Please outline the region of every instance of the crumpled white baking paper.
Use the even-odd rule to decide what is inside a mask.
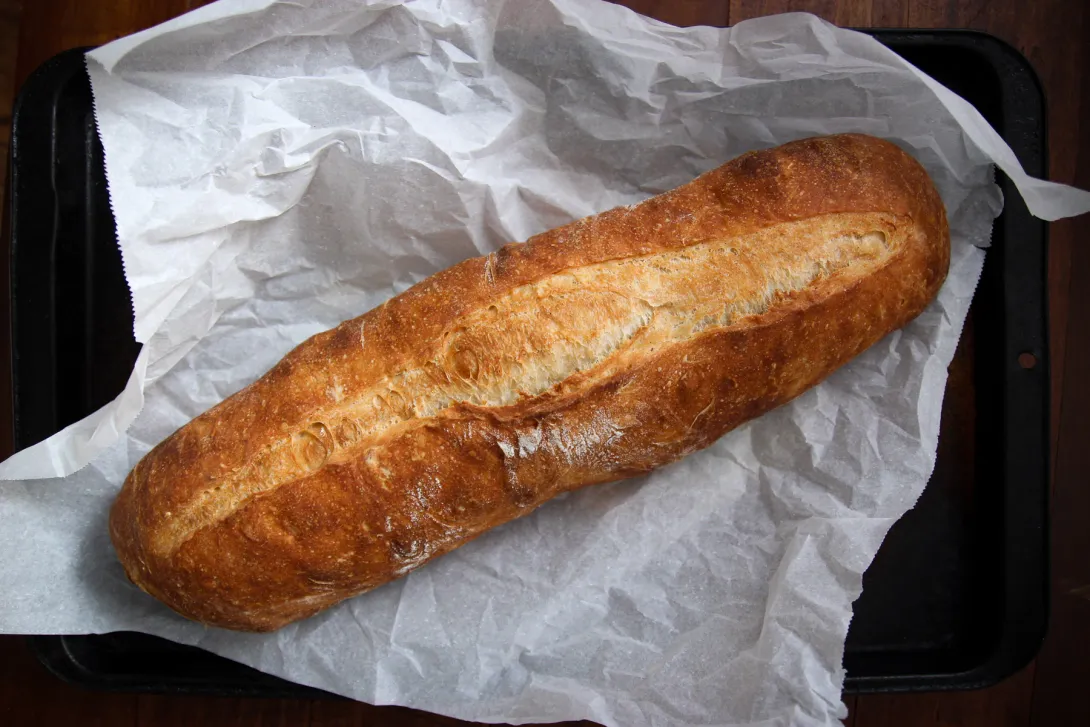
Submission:
[[[870,38],[798,13],[749,21],[730,29],[673,28],[605,3],[568,0],[460,0],[412,2],[225,0],[97,50],[87,56],[117,227],[143,349],[127,387],[111,405],[0,465],[0,540],[0,631],[85,634],[130,628],[194,644],[274,674],[377,704],[402,704],[475,720],[521,722],[587,718],[609,725],[825,725],[842,716],[843,647],[861,577],[892,523],[914,504],[933,469],[945,375],[977,281],[1000,196],[991,181],[993,161],[1014,180],[1034,213],[1049,220],[1090,210],[1090,194],[1026,177],[1008,147],[971,107]],[[559,499],[390,585],[271,635],[238,634],[188,623],[127,583],[107,541],[106,513],[125,474],[150,447],[197,414],[253,380],[305,337],[365,311],[441,268],[571,220],[670,189],[744,151],[813,135],[849,130],[894,139],[927,166],[947,203],[954,239],[950,278],[928,311],[796,401],[739,429],[708,449],[642,479],[600,486]]]

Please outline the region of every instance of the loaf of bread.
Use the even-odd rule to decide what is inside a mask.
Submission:
[[[565,491],[639,475],[707,446],[729,430],[796,397],[868,347],[919,314],[937,293],[949,266],[949,234],[943,203],[922,167],[893,144],[859,134],[809,139],[742,156],[669,193],[570,224],[437,273],[381,306],[299,345],[265,376],[180,429],[145,456],[127,478],[110,515],[110,534],[130,580],[180,613],[204,623],[239,630],[269,631],[397,578]]]

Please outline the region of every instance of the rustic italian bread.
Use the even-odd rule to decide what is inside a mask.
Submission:
[[[567,225],[440,272],[371,312],[303,342],[264,377],[186,425],[149,453],[129,475],[110,515],[110,531],[120,559],[132,581],[188,618],[233,629],[269,631],[389,581],[566,491],[644,473],[708,445],[729,430],[799,395],[882,337],[912,319],[933,299],[948,270],[949,236],[944,207],[925,171],[895,145],[862,135],[810,139],[742,156],[670,193]]]

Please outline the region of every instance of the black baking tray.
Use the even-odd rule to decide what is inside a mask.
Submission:
[[[936,470],[919,504],[894,526],[866,577],[846,644],[847,692],[974,688],[994,683],[1028,663],[1042,642],[1047,615],[1048,363],[1046,295],[1046,225],[1032,217],[1008,180],[999,175],[1006,201],[959,349],[950,368]],[[132,313],[120,260],[81,49],[55,56],[34,73],[22,89],[14,111],[11,178],[11,315],[15,447],[27,447],[105,404],[122,390],[139,349],[131,335]],[[971,31],[896,31],[870,31],[881,41],[976,106],[1012,147],[1028,174],[1046,177],[1044,97],[1039,83],[1025,57],[995,37]],[[35,637],[37,656],[59,677],[87,686],[122,690],[267,696],[313,696],[322,693],[280,680],[202,651],[141,634]]]

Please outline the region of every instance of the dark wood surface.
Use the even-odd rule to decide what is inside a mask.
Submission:
[[[1052,610],[1049,634],[1036,661],[1002,684],[975,692],[850,697],[848,723],[858,727],[942,726],[1033,727],[1090,725],[1090,519],[1090,238],[1090,216],[1051,224],[1049,285],[1052,368]],[[812,12],[841,25],[864,27],[966,27],[987,31],[1010,42],[1031,60],[1045,87],[1048,101],[1050,178],[1090,189],[1090,4],[1083,0],[723,0],[629,0],[624,3],[645,14],[679,25],[726,25],[762,15],[795,10]],[[411,710],[341,702],[118,695],[93,693],[61,683],[36,663],[22,637],[0,637],[0,725],[203,725],[207,727],[272,725],[325,727],[373,724],[412,725],[456,725],[462,722]],[[193,0],[0,0],[0,119],[0,149],[6,148],[5,128],[10,94],[37,65],[62,49],[103,43],[161,22],[204,3]],[[0,457],[10,452],[10,395],[8,383],[0,383]],[[7,320],[7,234],[0,252],[0,320]],[[7,328],[0,325],[0,378],[10,382]],[[19,29],[14,74],[12,68],[14,23]]]

